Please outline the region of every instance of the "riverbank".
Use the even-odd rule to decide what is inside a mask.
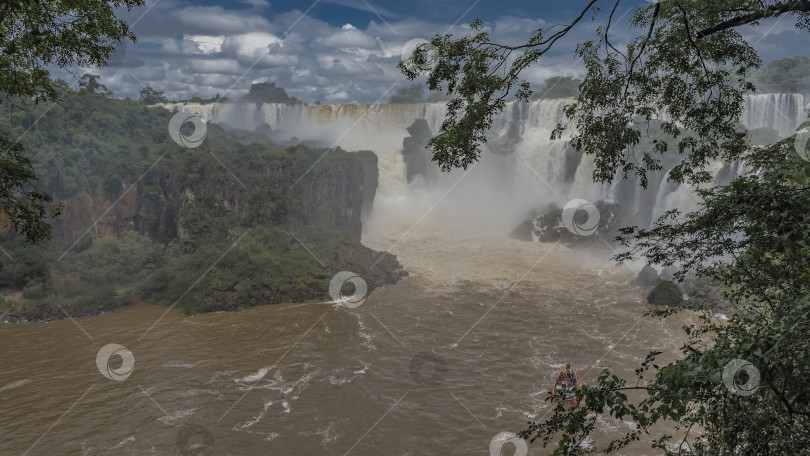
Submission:
[[[315,235],[309,230],[299,230],[298,235],[279,229],[266,229],[249,232],[217,244],[207,244],[189,253],[177,252],[177,247],[162,247],[143,237],[132,235],[122,238],[111,237],[100,241],[87,250],[55,265],[43,279],[20,290],[8,289],[0,292],[0,321],[15,323],[26,321],[50,321],[71,317],[80,317],[108,313],[139,300],[166,306],[175,306],[187,315],[218,311],[236,311],[260,305],[301,302],[330,299],[329,284],[333,276],[341,270],[350,270],[362,278],[370,291],[383,285],[395,283],[408,274],[393,255],[367,248],[347,234]]]

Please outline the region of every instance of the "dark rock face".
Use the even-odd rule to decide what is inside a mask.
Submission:
[[[647,287],[648,286],[655,286],[662,280],[659,276],[657,271],[649,265],[645,265],[639,273],[636,279],[631,282],[632,285]]]
[[[565,152],[565,167],[564,165],[565,173],[565,182],[571,183],[575,180],[576,171],[580,164],[582,157],[582,152],[578,151],[574,148],[569,145]]]
[[[370,151],[361,151],[357,153],[363,170],[362,199],[361,217],[364,222],[370,214],[373,207],[374,198],[378,187],[379,174],[378,165],[378,158],[376,154]]]
[[[378,176],[376,155],[370,151],[351,153],[336,149],[327,155],[324,168],[305,173],[294,169],[283,159],[269,165],[255,164],[248,169],[236,171],[244,181],[251,184],[247,190],[226,173],[211,178],[211,170],[206,167],[193,174],[182,174],[173,169],[161,170],[156,168],[149,177],[134,187],[122,186],[114,191],[99,186],[95,188],[83,189],[63,200],[64,207],[61,217],[54,222],[52,248],[64,250],[79,240],[74,249],[78,251],[88,248],[95,239],[111,235],[122,236],[134,231],[163,243],[169,243],[186,234],[188,230],[185,213],[193,211],[210,218],[222,217],[228,214],[243,214],[265,205],[274,208],[266,221],[270,224],[290,226],[310,225],[352,233],[360,240],[363,217],[370,213],[377,187]],[[292,151],[290,161],[302,152]],[[315,160],[311,150],[306,160]],[[292,183],[302,174],[301,180],[292,187]]]
[[[647,299],[648,304],[672,307],[682,307],[686,301],[684,300],[682,291],[673,281],[660,281],[653,289],[648,296]]]
[[[421,175],[427,179],[430,160],[430,152],[426,149],[429,140],[433,135],[425,119],[415,119],[414,123],[406,129],[410,135],[403,140],[403,148],[402,153],[406,166],[406,177],[408,182],[411,182],[417,175]]]

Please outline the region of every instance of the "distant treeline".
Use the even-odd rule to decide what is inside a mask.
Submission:
[[[547,99],[572,98],[578,95],[578,88],[582,81],[568,76],[555,76],[545,80],[545,85],[539,92],[535,92],[532,97],[534,99]],[[424,85],[420,84],[412,84],[398,89],[395,94],[389,97],[388,103],[395,104],[418,103],[428,103],[449,101],[452,97],[443,92],[431,92],[425,97],[426,90]]]
[[[305,104],[300,100],[293,96],[289,96],[284,89],[271,82],[253,83],[247,94],[237,100],[240,103],[255,103],[259,104],[268,103],[277,103],[291,105]],[[165,95],[163,91],[159,91],[149,86],[147,86],[139,91],[139,96],[138,101],[143,104],[150,105],[162,103],[179,102],[198,103],[202,104],[211,103],[227,103],[235,101],[225,97],[221,97],[219,93],[210,98],[204,98],[197,96],[184,100],[169,100]],[[91,75],[97,78],[99,76]]]
[[[753,81],[757,86],[758,91],[764,93],[787,92],[798,92],[806,94],[810,93],[810,57],[804,56],[796,56],[774,60],[753,75]]]

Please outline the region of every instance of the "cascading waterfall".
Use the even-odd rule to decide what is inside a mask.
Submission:
[[[759,94],[746,96],[746,105],[741,120],[748,129],[763,128],[775,129],[781,138],[792,135],[802,120],[806,118],[805,113],[808,107],[802,94],[792,93],[776,93],[772,94]]]
[[[646,224],[669,209],[694,210],[697,202],[689,184],[675,185],[666,181],[666,170],[650,174],[650,185],[646,190],[641,188],[635,176],[617,180],[610,185],[595,184],[592,180],[594,165],[593,156],[582,156],[571,149],[566,137],[552,141],[549,136],[557,124],[566,122],[563,110],[568,99],[508,103],[503,112],[495,118],[478,163],[469,169],[442,173],[435,165],[425,176],[406,182],[406,166],[401,152],[407,128],[420,118],[425,119],[432,133],[438,132],[447,110],[444,103],[363,105],[204,104],[179,103],[164,106],[171,109],[194,112],[209,121],[241,129],[254,130],[261,126],[268,127],[279,137],[318,140],[329,146],[336,145],[347,150],[373,150],[379,157],[380,182],[372,216],[367,227],[381,235],[403,232],[416,221],[441,224],[443,228],[493,229],[497,233],[514,226],[529,210],[547,203],[563,204],[571,198],[604,199],[618,202]],[[782,138],[791,135],[806,118],[807,103],[801,94],[759,94],[746,96],[746,107],[741,121],[748,129],[773,128]],[[716,162],[710,167],[726,179],[740,174],[745,166]]]

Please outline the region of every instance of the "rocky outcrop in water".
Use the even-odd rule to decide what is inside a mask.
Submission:
[[[631,282],[632,285],[644,287],[653,286],[657,285],[662,279],[654,268],[649,265],[645,265],[639,273],[636,279]]]
[[[652,305],[659,305],[673,307],[695,308],[697,306],[705,307],[715,313],[728,311],[730,304],[725,300],[723,295],[724,285],[720,282],[709,277],[698,277],[693,273],[686,274],[682,282],[676,283],[673,279],[673,270],[665,269],[659,274],[656,269],[649,265],[645,265],[631,284],[648,289],[652,288],[647,297],[647,302]],[[684,300],[684,295],[689,298]]]
[[[582,203],[577,207],[560,207],[555,204],[551,204],[541,209],[531,211],[526,219],[510,233],[509,237],[522,241],[559,242],[571,246],[587,246],[592,245],[603,246],[605,240],[610,241],[615,237],[619,224],[619,213],[620,207],[617,203],[600,200],[592,204],[584,200],[578,200]]]
[[[413,124],[407,128],[409,135],[403,139],[403,148],[402,153],[406,166],[406,179],[410,183],[418,174],[426,178],[430,164],[430,157],[427,148],[428,142],[433,135],[425,119],[420,118],[415,120]]]
[[[647,297],[648,304],[653,305],[673,307],[682,307],[686,302],[683,297],[683,292],[673,281],[660,281],[652,290]]]

